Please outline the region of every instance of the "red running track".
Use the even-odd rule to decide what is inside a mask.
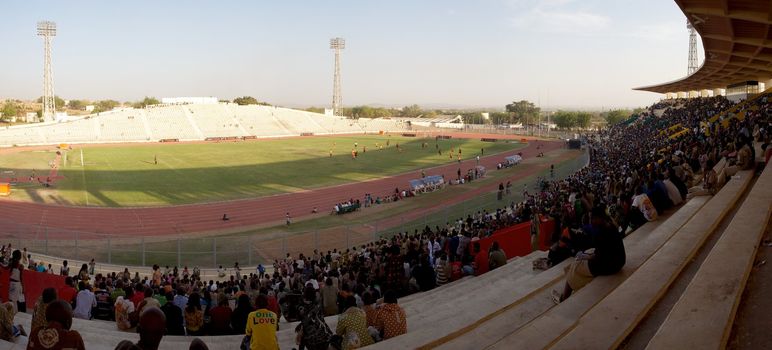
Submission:
[[[407,188],[408,180],[420,177],[420,169],[396,176],[305,191],[248,199],[211,203],[160,207],[106,208],[64,206],[6,200],[0,200],[0,226],[12,224],[23,227],[29,227],[30,232],[45,227],[83,232],[135,236],[157,236],[214,231],[231,231],[252,226],[283,222],[286,211],[295,219],[310,216],[313,208],[317,207],[320,213],[326,213],[337,203],[353,198],[361,200],[366,192],[381,196],[393,192],[395,188]],[[480,164],[493,170],[506,156],[522,152],[523,157],[534,157],[540,152],[548,152],[562,147],[564,143],[553,141],[537,141],[542,148],[537,150],[534,141],[524,148],[481,158]],[[459,167],[458,162],[427,169],[427,174],[443,174],[448,178],[454,178]],[[483,137],[519,139],[522,136],[508,135],[456,134],[452,137],[478,138]],[[475,159],[468,159],[460,164],[463,173],[475,165]],[[225,212],[229,216],[229,221],[220,220]],[[48,234],[56,234],[54,229]]]

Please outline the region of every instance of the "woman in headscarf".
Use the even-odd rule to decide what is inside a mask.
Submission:
[[[356,306],[356,298],[353,296],[348,296],[345,301],[346,309],[340,316],[336,329],[336,334],[342,337],[342,350],[348,350],[363,347],[373,344],[374,342],[368,331],[366,316],[365,312]]]

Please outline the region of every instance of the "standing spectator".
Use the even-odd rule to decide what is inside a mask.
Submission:
[[[85,350],[85,346],[82,338],[78,332],[70,330],[72,323],[72,309],[69,304],[61,300],[57,300],[50,303],[46,309],[46,319],[48,322],[46,326],[36,328],[31,331],[27,346],[27,350],[41,350],[62,349]]]
[[[74,309],[73,316],[76,318],[88,320],[92,317],[91,309],[97,306],[97,302],[94,294],[91,290],[91,287],[82,281],[79,284],[80,292],[78,292],[76,299],[76,308]]]
[[[246,335],[250,337],[250,350],[275,349],[279,348],[276,335],[279,320],[275,313],[267,309],[267,300],[265,295],[259,294],[255,302],[257,309],[249,314],[245,330]]]
[[[8,268],[10,271],[10,280],[8,292],[8,300],[16,305],[18,312],[26,312],[26,304],[23,289],[23,283],[22,279],[24,266],[21,263],[22,253],[18,250],[14,250]]]
[[[93,276],[96,275],[95,270],[95,264],[96,266],[95,260],[93,257],[89,263],[88,273]]]

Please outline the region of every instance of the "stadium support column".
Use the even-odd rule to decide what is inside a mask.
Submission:
[[[345,48],[345,39],[337,37],[330,39],[330,48],[334,50],[335,54],[334,82],[333,99],[332,103],[333,115],[337,116],[341,116],[340,110],[342,107],[342,96],[341,92],[340,69],[340,54],[341,50]]]
[[[765,90],[768,89],[772,88],[772,79],[769,80],[764,82],[765,86]]]
[[[714,89],[713,90],[713,96],[719,96],[723,95],[723,91],[721,90],[724,90],[720,88],[716,88]]]

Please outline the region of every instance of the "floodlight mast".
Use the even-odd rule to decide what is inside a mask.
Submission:
[[[341,87],[340,74],[340,54],[341,50],[345,48],[345,39],[338,37],[330,39],[330,48],[334,50],[335,54],[334,82],[333,96],[332,107],[333,111],[333,115],[337,116],[341,115],[342,101]]]
[[[697,35],[696,30],[690,21],[687,18],[687,28],[689,32],[689,48],[688,63],[687,76],[692,74],[697,71],[698,67],[697,39]]]
[[[37,23],[37,35],[43,38],[44,42],[44,63],[43,104],[42,115],[45,122],[49,122],[54,121],[56,107],[55,103],[51,56],[51,42],[57,31],[56,23],[51,21],[42,21]]]

